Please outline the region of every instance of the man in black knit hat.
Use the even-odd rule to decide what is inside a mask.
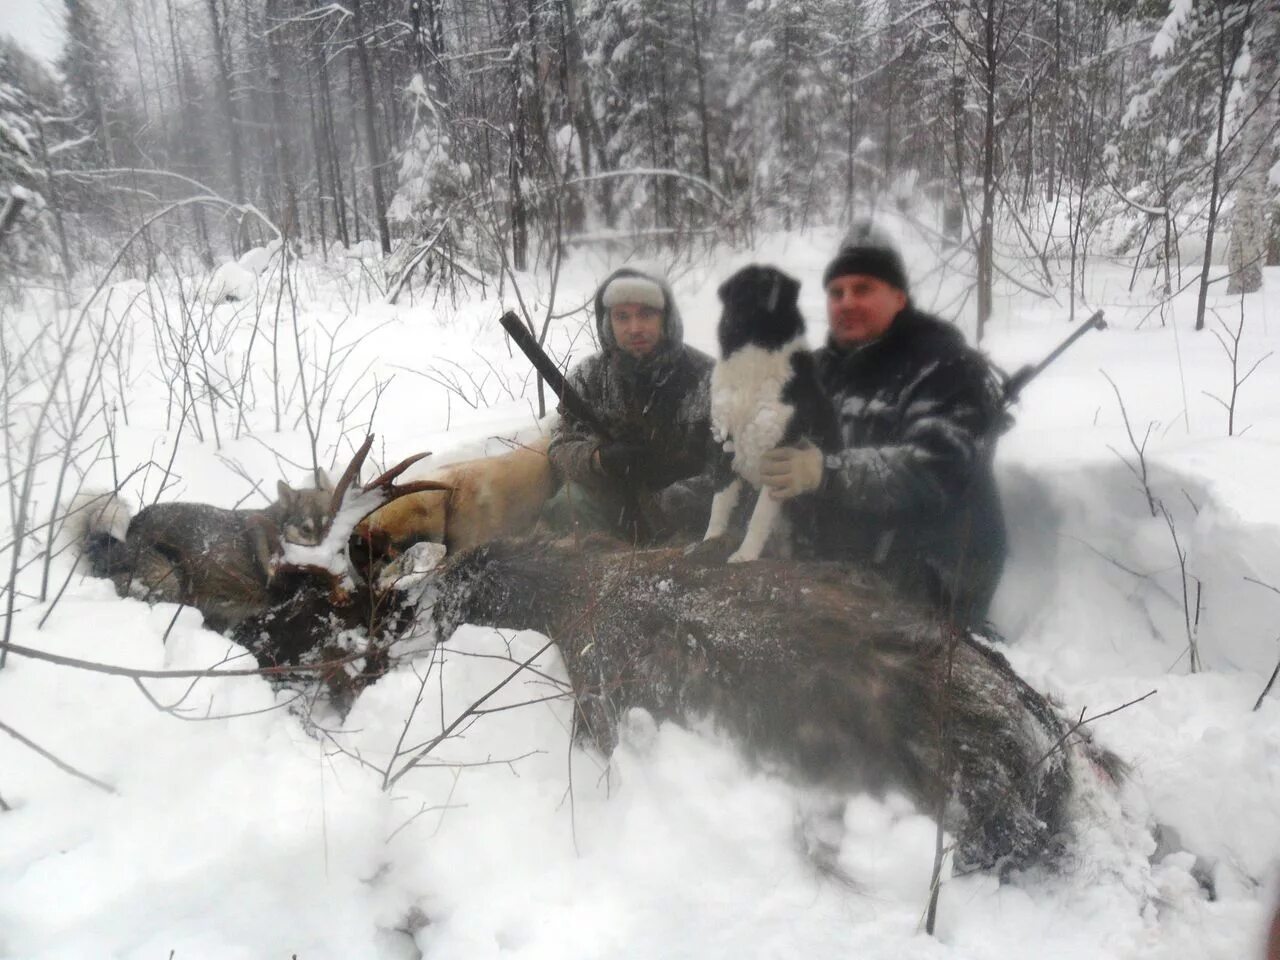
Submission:
[[[1005,526],[992,469],[995,440],[1008,425],[998,375],[954,326],[916,309],[910,302],[906,273],[898,250],[867,224],[854,229],[824,274],[829,324],[829,342],[815,354],[824,389],[833,401],[841,426],[842,450],[825,456],[814,446],[781,447],[766,455],[762,477],[772,496],[788,501],[800,552],[821,558],[855,560],[881,573],[911,597],[927,601],[954,623],[973,626],[984,622],[1006,555]]]

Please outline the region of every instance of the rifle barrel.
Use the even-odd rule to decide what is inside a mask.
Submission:
[[[546,353],[528,328],[513,311],[507,311],[500,319],[501,324],[567,410],[588,425],[604,440],[611,439],[608,429],[592,409],[569,384],[561,371]]]
[[[1097,310],[1095,313],[1037,364],[1023,367],[1007,380],[1005,394],[1005,403],[1012,403],[1029,382],[1037,376],[1073,344],[1077,340],[1092,329],[1106,329],[1104,310]]]

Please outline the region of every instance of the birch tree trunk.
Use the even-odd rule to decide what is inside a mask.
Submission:
[[[1266,258],[1268,234],[1266,218],[1268,177],[1273,154],[1272,146],[1275,132],[1275,87],[1277,76],[1277,59],[1280,55],[1280,31],[1276,28],[1280,15],[1280,2],[1269,0],[1260,5],[1256,13],[1252,33],[1252,66],[1245,112],[1247,118],[1240,142],[1242,169],[1237,182],[1235,206],[1228,246],[1229,294],[1256,292],[1262,288],[1262,267]]]

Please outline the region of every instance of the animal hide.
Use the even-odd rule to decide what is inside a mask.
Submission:
[[[395,557],[416,542],[444,543],[450,552],[464,551],[489,540],[525,533],[536,523],[543,505],[554,492],[554,480],[546,452],[549,440],[545,438],[501,455],[458,462],[426,474],[449,490],[427,491],[402,497],[372,514],[357,527],[356,534],[377,557]],[[352,554],[359,556],[362,548],[356,547]]]
[[[659,719],[684,723],[708,717],[761,762],[841,790],[904,791],[926,812],[946,808],[944,823],[956,838],[958,867],[1024,863],[1041,853],[1064,826],[1073,773],[1068,753],[1081,747],[1049,703],[1014,672],[1004,657],[967,634],[948,630],[926,612],[895,600],[887,587],[836,563],[761,562],[728,566],[704,547],[692,555],[673,549],[630,551],[591,544],[503,541],[456,557],[441,571],[435,617],[443,638],[462,622],[539,630],[559,644],[575,692],[579,730],[608,753],[616,743],[619,722],[630,708],[642,707]]]

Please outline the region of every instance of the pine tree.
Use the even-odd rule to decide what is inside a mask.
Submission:
[[[122,161],[118,110],[122,97],[103,32],[99,14],[92,0],[65,0],[67,39],[61,63],[61,68],[72,96],[84,112],[85,121],[94,132],[100,153],[98,159],[102,166],[115,167]]]
[[[440,233],[437,242],[449,248],[459,243],[464,232],[456,227],[448,231],[446,220],[459,214],[458,206],[471,179],[470,166],[454,159],[452,140],[442,106],[434,98],[422,74],[415,74],[406,91],[412,113],[412,131],[407,144],[400,155],[398,186],[388,209],[389,220],[408,228],[413,237],[428,239]]]
[[[43,193],[44,175],[40,164],[36,107],[26,88],[23,55],[11,42],[0,38],[0,210],[4,209],[11,197],[23,202],[17,218],[0,237],[0,285],[31,272],[46,274],[51,266],[52,237]]]
[[[604,138],[604,156],[607,166],[615,170],[663,171],[629,178],[618,190],[617,207],[632,210],[634,228],[668,232],[681,230],[705,199],[670,171],[690,172],[691,160],[700,155],[702,138],[695,98],[698,87],[695,65],[688,54],[693,48],[692,23],[681,5],[658,0],[629,0],[619,3],[597,0],[583,9],[584,32],[593,73],[601,78],[594,91]]]
[[[733,116],[730,135],[731,156],[745,168],[757,206],[788,230],[805,217],[830,180],[820,164],[824,146],[831,134],[826,86],[823,82],[818,51],[826,43],[820,29],[825,22],[822,0],[754,0],[736,25],[731,50],[736,73],[727,97]]]

